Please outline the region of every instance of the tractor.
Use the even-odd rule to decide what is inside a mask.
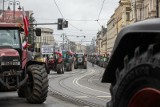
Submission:
[[[18,96],[24,98],[26,98],[29,103],[38,104],[42,103],[46,100],[48,91],[48,76],[42,62],[38,62],[33,60],[32,57],[31,52],[26,49],[26,48],[22,46],[22,37],[21,35],[24,31],[22,27],[15,23],[3,23],[1,24],[0,25],[0,90],[3,91],[7,89],[13,89],[17,90]],[[36,28],[38,29],[35,29],[36,35],[39,36],[41,35],[41,29]]]
[[[64,72],[64,61],[62,57],[62,54],[59,52],[54,52],[54,53],[52,56],[51,54],[48,60],[48,66],[50,70],[53,70],[57,72],[57,74],[63,74]]]
[[[83,53],[76,53],[74,56],[74,68],[76,69],[80,67],[78,66],[81,66],[85,69],[87,69],[87,58],[85,54]]]
[[[110,90],[111,96],[111,100],[107,103],[107,107],[160,107],[160,22],[160,18],[157,18],[153,19],[148,19],[143,21],[137,22],[122,29],[118,35],[113,48],[110,58],[103,75],[102,82],[104,82],[111,83]]]
[[[72,71],[74,58],[73,57],[73,53],[69,51],[64,51],[66,50],[62,51],[62,53],[64,60],[64,66],[66,69],[66,71]]]

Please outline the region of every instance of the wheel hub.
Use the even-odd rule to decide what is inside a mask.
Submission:
[[[156,89],[150,88],[145,88],[141,90],[136,93],[135,92],[135,96],[134,94],[130,101],[128,107],[160,107],[160,91]]]

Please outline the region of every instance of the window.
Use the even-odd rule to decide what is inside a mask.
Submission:
[[[11,46],[13,48],[20,48],[20,40],[18,30],[0,30],[0,46]]]

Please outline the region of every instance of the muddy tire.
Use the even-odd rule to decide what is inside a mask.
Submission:
[[[44,66],[40,65],[30,65],[27,69],[28,78],[26,92],[26,98],[28,102],[34,104],[38,104],[42,103],[46,100],[48,91],[48,75]]]
[[[70,65],[70,71],[72,71],[73,67],[72,62]]]
[[[116,76],[116,81],[112,83],[110,88],[111,96],[112,96],[111,101],[107,103],[107,107],[160,107],[160,91],[159,93],[160,87],[160,53],[158,52],[159,50],[160,45],[159,44],[157,45],[151,45],[145,50],[141,48],[136,48],[133,56],[129,59],[127,55],[125,56],[124,61],[124,67],[122,70],[118,70],[118,67],[115,74]]]
[[[23,86],[19,88],[17,92],[19,97],[21,98],[25,98],[26,97],[25,92],[26,87]]]
[[[69,63],[66,63],[66,71],[70,71],[70,67]]]
[[[78,65],[76,61],[74,64],[74,69],[78,69]]]
[[[82,68],[87,69],[87,62],[84,62],[84,67]]]
[[[46,67],[47,74],[50,74],[50,70],[47,64],[45,64],[45,69]]]
[[[63,73],[62,69],[62,65],[61,64],[57,64],[57,69],[56,67],[57,73],[58,74],[62,74]]]

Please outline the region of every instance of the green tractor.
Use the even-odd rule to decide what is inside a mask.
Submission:
[[[73,67],[73,63],[74,59],[73,54],[71,51],[64,51],[66,50],[62,51],[63,56],[64,60],[64,66],[67,72],[68,71],[72,71]]]

